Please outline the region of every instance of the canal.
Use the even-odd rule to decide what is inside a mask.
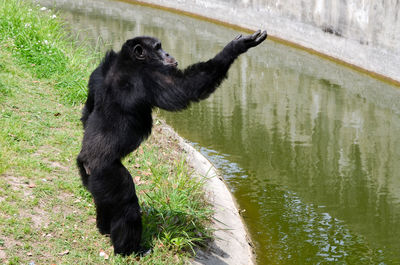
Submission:
[[[222,173],[229,188],[236,198],[254,243],[258,264],[378,264],[400,264],[400,89],[308,53],[267,40],[261,45],[241,57],[230,69],[228,78],[210,98],[179,113],[157,112],[182,136],[192,142]],[[163,47],[177,59],[181,69],[197,61],[210,59],[228,42],[239,33],[231,29],[177,14],[120,2],[79,0],[73,1],[47,1],[50,8],[54,2],[62,15],[69,23],[71,31],[79,33],[81,39],[103,50],[110,48],[118,50],[125,40],[138,35],[157,36],[163,43]]]

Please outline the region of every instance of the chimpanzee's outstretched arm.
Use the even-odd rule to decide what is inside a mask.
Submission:
[[[186,108],[191,102],[201,100],[207,98],[221,83],[226,76],[231,65],[238,56],[246,51],[250,48],[258,45],[266,39],[267,35],[266,31],[258,31],[251,35],[245,36],[240,35],[225,46],[222,51],[213,58],[206,62],[202,62],[194,64],[182,71],[176,69],[172,69],[165,71],[153,73],[153,78],[151,83],[153,94],[153,105],[163,109],[175,111]]]

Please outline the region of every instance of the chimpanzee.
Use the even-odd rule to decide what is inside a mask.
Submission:
[[[88,85],[89,89],[87,100],[82,111],[82,121],[84,129],[82,148],[77,158],[77,163],[83,184],[92,194],[96,206],[97,220],[97,226],[101,234],[109,234],[116,254],[128,255],[134,252],[140,252],[140,244],[142,229],[141,212],[131,175],[121,162],[121,159],[139,147],[142,141],[148,137],[152,128],[152,108],[157,107],[171,111],[177,111],[187,108],[189,104],[207,98],[220,84],[227,75],[227,71],[236,58],[250,48],[258,45],[268,37],[266,32],[258,31],[248,36],[240,35],[230,42],[213,58],[205,62],[199,62],[188,67],[183,71],[178,69],[176,60],[162,49],[161,43],[158,39],[150,37],[137,37],[126,41],[119,52],[108,51],[100,64],[91,74]]]

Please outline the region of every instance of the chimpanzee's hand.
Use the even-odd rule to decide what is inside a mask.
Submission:
[[[246,52],[248,49],[256,46],[263,42],[267,37],[267,32],[265,31],[261,32],[261,30],[258,30],[258,31],[251,35],[245,36],[240,35],[238,36],[227,45],[231,46],[235,53],[240,54]]]

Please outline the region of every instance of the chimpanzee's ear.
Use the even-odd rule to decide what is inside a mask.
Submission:
[[[133,49],[133,53],[136,58],[136,59],[140,60],[144,60],[146,56],[146,52],[140,44],[136,44],[138,45],[135,45]]]

